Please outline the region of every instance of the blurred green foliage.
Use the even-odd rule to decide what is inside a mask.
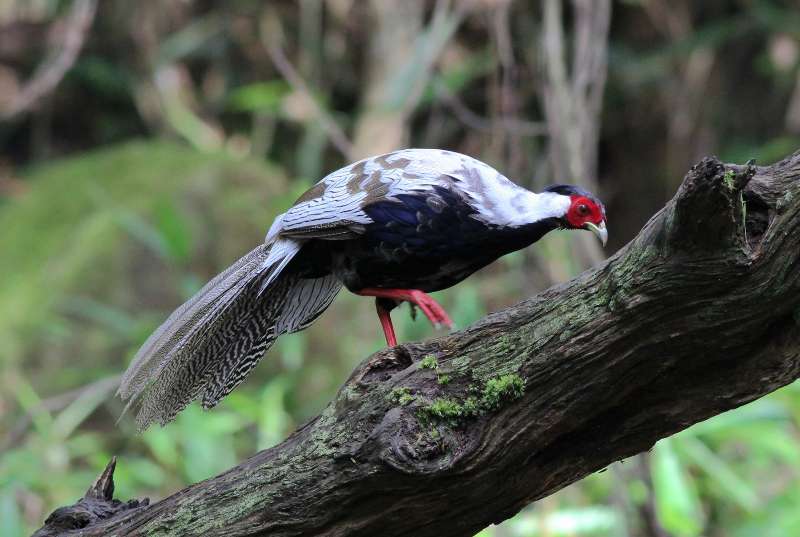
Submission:
[[[136,349],[169,312],[224,267],[260,241],[273,218],[319,177],[347,160],[333,145],[324,118],[353,136],[356,150],[369,149],[381,133],[396,134],[397,143],[454,148],[484,158],[530,187],[547,181],[548,153],[542,127],[539,3],[484,1],[473,14],[437,11],[445,2],[422,2],[425,8],[379,18],[367,8],[395,3],[310,0],[296,2],[101,1],[89,41],[55,93],[27,116],[0,125],[0,536],[27,536],[55,507],[76,501],[113,455],[117,455],[117,498],[161,498],[193,482],[215,475],[255,452],[274,445],[324,407],[358,361],[384,345],[370,302],[344,293],[310,330],[281,338],[249,380],[209,413],[190,406],[173,424],[138,435],[113,396],[117,379]],[[613,247],[623,245],[672,194],[681,175],[698,157],[712,152],[731,162],[773,162],[800,146],[800,34],[796,7],[777,1],[629,0],[615,3],[609,44],[609,69],[601,131],[599,185],[609,208]],[[580,536],[777,537],[800,535],[800,385],[793,384],[763,399],[700,424],[657,444],[649,453],[623,461],[529,507],[506,523],[483,530],[480,537]],[[439,297],[462,328],[491,311],[580,272],[586,264],[571,235],[551,234],[529,251],[515,253]],[[10,95],[38,65],[50,25],[74,4],[65,0],[0,0],[0,87]],[[273,66],[261,34],[282,34],[287,55],[307,85],[307,96]],[[413,322],[404,307],[394,315],[400,341],[432,336],[425,322]],[[382,128],[358,139],[362,123],[375,122]],[[403,57],[395,72],[384,69],[385,57]],[[381,49],[380,37],[389,32],[397,41]]]

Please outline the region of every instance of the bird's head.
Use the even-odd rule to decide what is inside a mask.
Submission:
[[[605,247],[608,236],[606,225],[606,218],[605,207],[597,197],[584,189],[573,185],[555,185],[545,188],[545,192],[552,192],[569,198],[569,205],[567,210],[561,218],[562,224],[566,229],[584,229],[592,231]]]

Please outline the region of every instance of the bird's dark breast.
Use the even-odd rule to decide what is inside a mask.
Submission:
[[[552,220],[513,229],[489,225],[475,218],[477,212],[460,195],[437,186],[433,192],[398,195],[393,198],[372,203],[363,209],[374,222],[366,225],[363,235],[356,239],[341,241],[329,241],[332,269],[352,292],[371,287],[419,289],[428,292],[450,287],[505,254],[524,247],[539,239],[546,232],[557,227],[559,222]]]

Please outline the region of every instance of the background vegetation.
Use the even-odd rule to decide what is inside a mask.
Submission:
[[[163,497],[189,483],[217,474],[255,451],[272,445],[321,410],[358,361],[384,344],[370,302],[344,293],[309,331],[282,338],[250,379],[211,413],[191,406],[173,424],[137,435],[113,395],[119,374],[147,335],[172,309],[218,271],[261,240],[273,217],[328,171],[360,157],[410,145],[450,148],[480,157],[531,188],[571,180],[598,191],[608,204],[612,252],[629,240],[674,191],[685,170],[701,156],[714,153],[729,161],[769,163],[800,147],[800,4],[786,0],[551,0],[395,1],[383,0],[217,1],[209,0],[0,0],[0,535],[12,537],[29,534],[53,508],[79,498],[112,454],[119,455],[117,497]],[[800,536],[800,386],[795,384],[759,401],[696,426],[528,508],[480,536]],[[581,234],[554,234],[529,251],[513,254],[440,297],[460,326],[573,275],[605,255]],[[396,313],[401,340],[431,337],[429,327]]]

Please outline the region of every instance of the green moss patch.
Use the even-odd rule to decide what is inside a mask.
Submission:
[[[431,369],[435,370],[438,369],[438,361],[434,355],[429,354],[424,357],[418,364],[418,368],[423,369]]]
[[[499,409],[506,404],[520,398],[524,394],[525,382],[518,374],[507,374],[489,379],[480,390],[480,396],[472,395],[462,400],[450,397],[436,398],[428,404],[420,407],[417,415],[424,421],[443,421],[453,424],[460,422],[468,418],[473,418]]]
[[[730,190],[734,190],[735,186],[735,172],[732,170],[727,170],[723,176],[723,182]]]
[[[519,398],[523,395],[525,385],[524,381],[519,375],[513,374],[507,374],[489,380],[484,387],[480,402],[482,407],[491,410],[493,410],[501,407],[503,403],[515,400]]]
[[[424,406],[420,410],[421,415],[426,418],[433,418],[434,420],[451,421],[456,421],[460,418],[465,417],[463,405],[454,399],[448,398],[437,398],[428,405]]]
[[[393,403],[404,407],[415,400],[415,396],[411,394],[409,387],[398,387],[400,388],[395,388],[388,394],[387,399]]]
[[[437,383],[441,385],[447,385],[452,379],[450,375],[442,373],[435,355],[429,354],[424,357],[418,364],[418,369],[431,369],[437,374]]]

